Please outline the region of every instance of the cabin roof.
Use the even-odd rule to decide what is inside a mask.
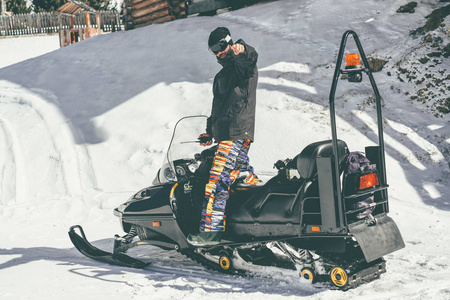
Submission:
[[[85,3],[81,1],[77,0],[67,0],[69,1],[57,9],[61,13],[73,15],[77,13],[81,10],[83,10],[91,12],[96,12],[96,10]]]

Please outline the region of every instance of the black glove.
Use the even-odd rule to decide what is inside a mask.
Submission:
[[[204,135],[206,136],[201,136],[197,139],[199,140],[201,144],[208,143],[206,142],[212,141],[212,137],[210,136],[208,136]]]

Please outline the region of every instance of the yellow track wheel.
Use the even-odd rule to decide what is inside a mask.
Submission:
[[[303,268],[301,271],[301,276],[307,280],[311,283],[314,283],[315,281],[315,275],[313,270],[309,268]]]
[[[343,269],[339,267],[334,267],[336,268],[333,268],[330,274],[331,280],[334,285],[340,288],[344,288],[348,283],[348,277],[347,272]]]
[[[226,271],[230,269],[231,265],[231,263],[230,258],[226,255],[224,255],[220,257],[219,262],[221,268]]]

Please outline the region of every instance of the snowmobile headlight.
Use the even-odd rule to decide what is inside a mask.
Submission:
[[[168,167],[164,169],[164,177],[169,181],[175,181],[176,179],[175,173],[173,171],[170,167]]]
[[[354,82],[358,83],[362,81],[362,73],[361,71],[358,71],[354,72],[348,73],[348,77],[347,78],[349,82]]]

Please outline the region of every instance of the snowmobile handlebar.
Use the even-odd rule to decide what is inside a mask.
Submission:
[[[203,144],[209,142],[207,141],[212,141],[212,138],[208,136],[200,136],[197,140],[191,141],[189,141],[181,142],[181,144],[198,143]]]

